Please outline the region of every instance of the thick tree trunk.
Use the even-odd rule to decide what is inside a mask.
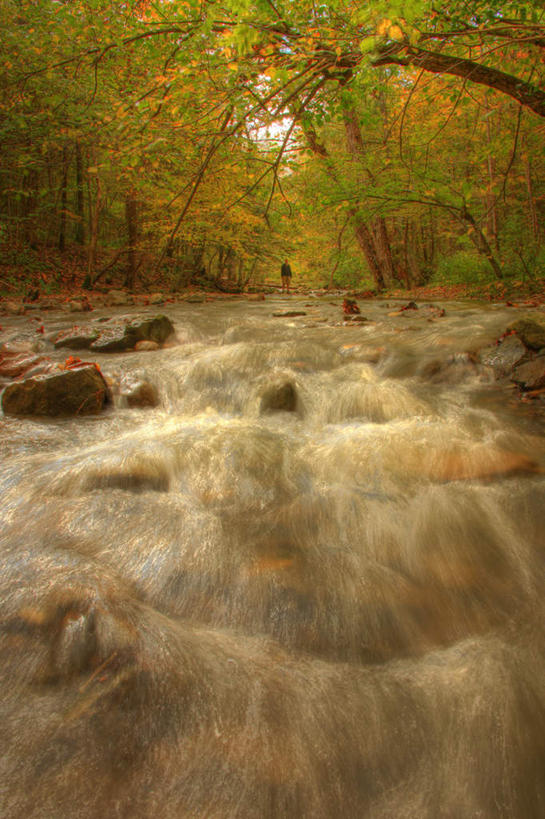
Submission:
[[[356,238],[361,249],[365,257],[370,272],[379,291],[384,289],[385,283],[380,262],[377,256],[374,238],[371,232],[365,223],[356,214],[354,220],[354,229]]]
[[[356,235],[362,249],[367,248],[364,252],[373,277],[378,288],[382,289],[386,283],[391,284],[397,277],[392,255],[389,237],[384,217],[378,217],[369,225],[364,225],[365,229],[362,234],[359,223],[356,228]],[[368,182],[373,180],[373,174],[363,164],[366,157],[366,150],[359,120],[355,108],[350,108],[344,112],[343,116],[347,149],[353,158],[359,162]],[[365,233],[366,239],[362,245],[362,237]],[[369,237],[371,244],[370,248],[367,238]],[[361,216],[358,221],[362,223]]]
[[[398,274],[395,268],[392,256],[391,245],[385,220],[383,217],[379,217],[373,221],[373,237],[375,249],[375,254],[377,258],[382,272],[383,280],[388,284],[393,284],[398,276]]]

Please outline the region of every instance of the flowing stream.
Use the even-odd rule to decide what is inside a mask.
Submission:
[[[146,410],[117,405],[100,416],[63,420],[1,419],[1,709],[0,812],[10,819],[284,819],[452,819],[545,817],[545,711],[544,574],[545,442],[542,419],[466,353],[492,343],[514,318],[508,308],[449,305],[443,319],[424,308],[395,317],[383,302],[360,305],[369,321],[343,326],[340,301],[274,298],[263,302],[171,305],[164,310],[175,323],[177,343],[160,351],[96,357],[106,375],[129,373],[158,387],[161,406]],[[47,330],[69,326],[74,318],[58,313],[46,317]],[[8,331],[23,332],[27,318],[8,318]],[[305,311],[305,317],[272,317],[285,310]]]

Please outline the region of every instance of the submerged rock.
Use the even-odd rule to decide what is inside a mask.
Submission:
[[[304,311],[288,311],[284,312],[278,312],[272,313],[273,317],[294,317],[305,316],[308,314]]]
[[[2,408],[5,414],[23,416],[27,415],[55,417],[59,416],[80,415],[99,413],[110,400],[109,389],[101,373],[93,363],[69,369],[39,375],[7,386],[2,396]]]
[[[131,408],[152,408],[159,405],[159,394],[157,388],[148,381],[126,377],[121,381],[120,388],[120,395],[123,401]]]
[[[136,343],[135,348],[136,351],[155,351],[159,349],[159,345],[156,341],[148,340],[141,340]]]
[[[297,394],[295,386],[292,381],[279,381],[268,386],[264,392],[261,399],[260,412],[265,413],[279,411],[285,411],[292,412],[296,411],[297,405]]]

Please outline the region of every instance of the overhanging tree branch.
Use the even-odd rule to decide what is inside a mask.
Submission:
[[[410,46],[404,43],[385,44],[379,48],[379,54],[372,62],[373,66],[389,65],[412,66],[437,74],[448,74],[461,77],[472,82],[495,89],[510,96],[522,105],[532,110],[540,116],[545,118],[545,91],[525,81],[494,68],[486,66],[465,58],[457,57]]]

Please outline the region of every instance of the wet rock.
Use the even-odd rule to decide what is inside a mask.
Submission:
[[[501,340],[497,345],[486,349],[481,352],[479,357],[482,364],[493,369],[496,380],[506,377],[510,374],[514,367],[527,353],[527,349],[521,340],[515,335],[509,335]]]
[[[472,353],[457,353],[445,359],[435,358],[428,361],[423,365],[419,373],[421,377],[434,383],[448,383],[452,384],[461,383],[469,378],[477,376],[478,370],[475,355]]]
[[[529,361],[517,365],[514,369],[511,376],[511,380],[515,382],[523,392],[542,389],[545,385],[545,354],[542,354]]]
[[[160,405],[158,389],[148,381],[131,378],[126,376],[120,383],[120,395],[123,401],[131,408],[152,408]]]
[[[96,352],[120,352],[128,350],[134,346],[125,333],[125,327],[121,326],[117,326],[102,331],[98,337],[91,344],[89,348]]]
[[[279,411],[295,412],[297,405],[297,394],[294,383],[290,381],[278,381],[268,386],[265,390],[261,399],[260,412],[265,413]]]
[[[510,326],[509,331],[514,332],[522,341],[528,349],[537,351],[545,347],[545,326],[531,319],[521,319]]]
[[[75,350],[84,349],[89,349],[93,343],[99,337],[99,331],[94,328],[88,327],[74,327],[69,330],[60,332],[54,341],[55,348],[66,348]]]
[[[162,293],[154,293],[149,296],[149,304],[153,305],[157,305],[162,304],[165,302],[166,298],[164,294]]]
[[[12,300],[7,300],[2,303],[2,309],[9,314],[14,315],[23,315],[25,312],[25,305],[21,302],[16,301]]]
[[[2,394],[2,407],[5,414],[24,416],[46,416],[50,417],[93,414],[101,411],[109,400],[109,389],[101,373],[92,363],[72,369],[51,372],[8,385]]]
[[[155,351],[159,349],[159,344],[155,341],[147,340],[143,340],[136,343],[135,348],[136,351]]]
[[[265,297],[264,293],[253,293],[247,295],[247,300],[250,301],[264,301]]]
[[[272,313],[273,317],[294,317],[305,316],[308,314],[304,311],[288,311],[284,312],[278,312]]]
[[[124,325],[118,325],[102,331],[97,339],[91,345],[91,349],[97,352],[119,352],[134,349],[139,341],[153,341],[159,346],[174,333],[174,327],[166,315],[158,315],[154,317],[135,318]]]
[[[43,356],[37,355],[28,355],[24,353],[20,354],[10,354],[3,351],[0,355],[0,376],[4,378],[18,378],[32,369],[41,364],[51,364],[50,360]]]

